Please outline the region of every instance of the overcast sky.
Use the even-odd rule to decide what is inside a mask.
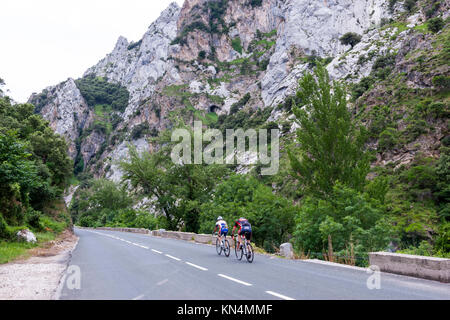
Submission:
[[[47,86],[54,85],[70,77],[78,79],[87,69],[95,64],[113,49],[117,38],[121,35],[129,40],[138,41],[143,35],[149,26],[169,4],[174,0],[0,0],[0,77],[5,80],[9,95],[18,102],[25,102],[33,92],[39,92]],[[181,7],[184,0],[175,0]]]

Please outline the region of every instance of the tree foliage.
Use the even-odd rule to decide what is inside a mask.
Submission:
[[[222,183],[218,185],[211,200],[202,205],[200,218],[201,222],[200,232],[209,233],[213,230],[216,219],[220,214],[228,223],[231,228],[234,222],[241,217],[245,217],[252,223],[253,239],[258,246],[265,248],[268,252],[273,252],[278,248],[280,244],[289,240],[293,231],[293,226],[296,208],[290,201],[278,195],[273,194],[271,188],[264,185],[255,178],[251,176],[233,174]]]
[[[362,36],[356,33],[350,32],[348,32],[341,37],[340,40],[343,45],[350,45],[352,48],[361,41],[362,37]]]
[[[47,123],[41,116],[34,114],[34,106],[30,104],[20,104],[12,105],[8,97],[0,98],[0,201],[1,213],[6,224],[10,226],[19,226],[25,224],[39,231],[42,226],[41,221],[44,217],[41,212],[51,203],[60,197],[72,174],[72,162],[67,153],[67,143],[62,137],[54,133]]]
[[[129,160],[121,162],[120,166],[124,172],[123,180],[129,182],[132,189],[136,192],[146,196],[153,200],[156,209],[163,213],[167,221],[167,228],[174,230],[180,229],[190,232],[197,232],[199,228],[200,205],[211,197],[216,183],[226,174],[227,170],[223,165],[188,164],[174,164],[170,157],[171,147],[175,144],[170,139],[172,130],[162,132],[156,141],[158,151],[151,153],[146,152],[139,154],[134,147],[130,145]]]
[[[338,82],[331,83],[326,69],[319,65],[314,74],[306,74],[299,82],[299,89],[297,93],[299,104],[294,105],[293,112],[300,127],[297,131],[297,141],[299,145],[297,152],[289,151],[290,161],[296,176],[301,182],[306,192],[322,197],[326,197],[330,194],[333,187],[338,181],[357,190],[362,190],[369,168],[368,154],[364,151],[365,147],[366,135],[364,128],[356,126],[347,107],[346,92]],[[300,154],[299,158],[296,153]]]
[[[82,95],[90,107],[93,107],[97,105],[107,105],[111,106],[113,110],[122,112],[127,108],[129,97],[129,93],[127,89],[119,84],[107,82],[106,79],[92,75],[89,75],[75,81]]]

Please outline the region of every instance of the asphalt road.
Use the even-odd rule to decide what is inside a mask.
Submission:
[[[237,261],[232,250],[230,257],[218,256],[213,246],[197,244],[180,240],[166,239],[145,235],[128,233],[75,229],[76,233],[80,238],[69,265],[79,267],[80,273],[80,289],[73,288],[73,274],[67,276],[66,282],[72,281],[71,289],[65,282],[59,299],[75,300],[79,299],[134,300],[146,299],[155,300],[251,300],[292,299],[298,300],[313,299],[327,300],[352,299],[386,300],[397,299],[450,299],[450,285],[437,282],[383,273],[380,277],[380,289],[368,289],[367,280],[371,275],[362,269],[304,261],[295,261],[257,254],[252,264],[247,263],[244,256],[243,261]]]

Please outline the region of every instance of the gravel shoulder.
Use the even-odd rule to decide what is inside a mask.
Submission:
[[[8,264],[0,265],[0,300],[50,300],[55,299],[55,294],[62,276],[67,267],[72,251],[75,247],[79,238],[67,229],[56,239],[48,243],[43,247],[30,249],[31,257],[24,260],[17,260]]]

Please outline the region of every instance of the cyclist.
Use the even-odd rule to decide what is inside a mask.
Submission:
[[[234,235],[235,229],[238,228],[238,248],[241,248],[241,243],[243,242],[241,236],[244,235],[249,242],[251,241],[252,231],[251,225],[248,220],[242,217],[236,221],[232,231],[232,238]]]
[[[218,230],[218,237],[220,241],[221,244],[222,242],[222,236],[226,236],[224,237],[226,238],[228,231],[228,226],[226,221],[220,216],[217,219],[217,221],[213,233],[217,231],[215,230]]]

